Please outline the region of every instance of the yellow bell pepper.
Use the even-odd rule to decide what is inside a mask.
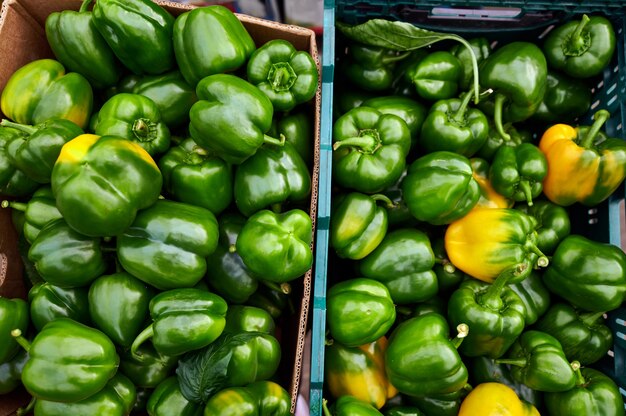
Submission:
[[[514,390],[504,384],[492,382],[478,384],[462,402],[459,412],[459,416],[540,416],[538,410],[532,405],[520,400]]]

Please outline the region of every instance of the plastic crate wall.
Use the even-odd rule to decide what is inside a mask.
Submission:
[[[482,35],[495,40],[540,40],[553,27],[583,13],[600,13],[610,18],[617,33],[617,48],[615,60],[604,72],[594,89],[594,99],[590,113],[578,120],[581,124],[590,122],[593,112],[603,107],[613,115],[604,127],[608,135],[626,140],[624,125],[626,118],[626,1],[533,1],[529,0],[487,1],[468,0],[460,1],[324,0],[324,30],[322,66],[321,159],[319,186],[317,244],[314,291],[313,330],[310,389],[310,409],[313,416],[322,415],[326,321],[326,298],[332,169],[333,86],[335,61],[335,22],[340,21],[351,24],[360,24],[373,17],[410,22],[420,27],[438,31],[454,32],[467,37]],[[595,240],[625,247],[626,223],[624,216],[624,185],[609,200],[594,208],[575,206],[570,211],[573,231]],[[614,332],[614,347],[599,368],[615,378],[626,401],[626,307],[609,313],[608,322]]]

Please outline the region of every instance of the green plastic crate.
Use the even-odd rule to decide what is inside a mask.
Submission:
[[[494,40],[539,40],[552,27],[583,13],[600,13],[610,18],[617,33],[618,42],[615,60],[599,79],[595,88],[591,114],[597,108],[606,108],[613,115],[604,127],[608,135],[626,140],[624,125],[626,118],[626,1],[594,1],[468,0],[462,1],[324,0],[324,29],[322,65],[321,155],[316,243],[317,247],[314,287],[313,329],[310,389],[310,409],[313,416],[322,415],[322,405],[324,370],[324,347],[326,327],[326,294],[328,264],[332,152],[333,88],[336,40],[335,26],[336,20],[356,25],[374,17],[409,22],[423,28],[444,32],[454,32],[467,37],[481,35]],[[571,208],[572,231],[598,241],[610,243],[625,248],[626,242],[621,239],[626,233],[624,196],[626,187],[622,186],[609,200],[594,208],[575,206]],[[626,401],[626,308],[621,308],[609,314],[608,323],[613,330],[615,340],[613,349],[598,367],[615,378]],[[591,113],[579,119],[579,123],[590,123]]]

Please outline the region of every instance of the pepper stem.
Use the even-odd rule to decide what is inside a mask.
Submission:
[[[573,50],[580,51],[584,51],[586,44],[585,38],[581,36],[583,31],[585,27],[590,21],[589,17],[584,13],[581,19],[576,28],[569,39],[568,38],[569,45]]]
[[[4,200],[0,203],[0,207],[4,208],[8,208],[9,207],[16,210],[21,211],[25,211],[27,207],[27,204],[19,202],[13,201]]]
[[[5,119],[4,119],[0,122],[0,126],[13,128],[22,132],[26,133],[30,135],[36,132],[38,129],[33,126],[13,122],[9,120]]]
[[[380,143],[378,138],[373,135],[367,134],[355,137],[352,137],[338,141],[333,144],[333,150],[337,150],[339,148],[343,146],[350,146],[359,148],[363,153],[371,154],[376,151]]]
[[[131,353],[134,359],[141,361],[142,359],[142,354],[137,351],[140,345],[147,340],[153,337],[153,324],[151,324],[143,330],[136,338],[133,342],[131,346]]]
[[[464,123],[465,114],[467,109],[467,107],[471,98],[471,93],[467,91],[464,95],[459,108],[455,114],[453,118],[456,122],[460,124]]]
[[[502,111],[504,103],[507,99],[504,95],[500,93],[496,93],[494,104],[494,122],[497,132],[501,136],[503,140],[508,141],[511,139],[510,135],[504,131],[502,120]]]
[[[520,181],[519,186],[519,187],[524,194],[526,198],[526,201],[528,206],[532,206],[533,205],[532,194],[532,190],[529,181],[525,179],[524,179]]]
[[[493,361],[497,364],[505,364],[512,365],[520,367],[525,367],[528,363],[527,359],[522,357],[518,358],[497,359]]]
[[[27,352],[29,352],[31,345],[31,344],[27,339],[23,337],[22,332],[19,328],[18,328],[11,330],[11,335],[20,346]]]
[[[18,416],[23,416],[28,414],[32,412],[37,399],[33,396],[26,407],[21,407],[17,409],[16,414]]]
[[[83,12],[88,11],[88,7],[89,7],[93,0],[84,0],[80,7],[79,12]]]
[[[231,244],[230,246],[229,244],[228,251],[230,253],[236,253],[237,249],[236,251],[236,244]]]
[[[325,399],[323,399],[322,404],[324,416],[332,416],[332,415],[328,408],[327,404],[327,400]]]
[[[605,312],[591,312],[589,313],[584,313],[579,315],[580,322],[581,320],[584,325],[585,325],[589,327],[593,326],[597,321],[599,318],[603,316]]]
[[[570,364],[576,375],[576,380],[577,378],[576,384],[577,386],[581,386],[585,385],[587,381],[586,380],[582,374],[581,370],[581,366],[579,361],[574,361],[570,363]]]
[[[291,292],[291,285],[288,283],[281,283],[280,285],[274,282],[269,281],[265,280],[261,280],[259,281],[272,290],[283,293],[284,294],[290,294]]]
[[[531,251],[539,257],[536,262],[536,266],[539,267],[547,267],[549,263],[549,259],[548,258],[533,242],[529,241],[527,241],[525,245],[525,248]]]
[[[281,146],[284,146],[286,138],[285,137],[281,132],[279,140],[275,138],[265,134],[264,137],[264,143],[272,144],[274,145]]]
[[[603,109],[596,112],[593,117],[594,118],[594,122],[587,132],[587,134],[584,138],[580,143],[580,146],[584,148],[590,148],[593,144],[596,136],[605,122],[610,118],[610,113],[606,110]]]
[[[456,267],[451,263],[449,259],[445,258],[435,258],[435,263],[441,265],[443,268],[444,272],[451,274],[455,272],[456,271]]]
[[[490,286],[483,293],[480,299],[480,304],[494,310],[500,310],[503,306],[503,302],[501,296],[502,291],[512,277],[523,272],[526,267],[525,263],[521,263],[504,269]]]
[[[453,339],[451,341],[455,347],[457,349],[458,349],[463,341],[469,334],[469,327],[466,323],[462,323],[458,325],[457,324],[456,330],[457,328],[457,336]]]
[[[135,120],[132,127],[133,134],[140,140],[148,138],[151,128],[150,123],[151,125],[150,119],[140,118]]]
[[[377,202],[383,202],[386,208],[390,209],[395,207],[395,205],[391,199],[385,195],[383,194],[372,194],[374,195],[370,195],[370,198]]]

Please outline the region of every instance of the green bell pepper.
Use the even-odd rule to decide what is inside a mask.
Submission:
[[[264,284],[259,286],[255,292],[251,294],[246,302],[245,300],[247,306],[254,306],[262,309],[266,311],[275,319],[279,319],[285,311],[292,314],[296,312],[290,295],[283,290],[276,290],[269,287],[269,285]]]
[[[360,260],[357,267],[361,276],[379,281],[386,286],[394,303],[399,304],[406,304],[426,301],[438,293],[438,282],[436,274],[432,269],[435,263],[435,258],[428,236],[422,231],[407,228],[395,230],[386,234],[385,237],[372,253]]]
[[[469,357],[486,356],[493,358],[499,358],[505,353],[525,328],[525,306],[517,294],[506,285],[515,272],[516,267],[502,272],[494,282],[490,284],[474,279],[469,279],[461,283],[460,287],[451,294],[448,304],[448,319],[451,325],[455,326],[465,322],[472,330],[458,349],[462,354]]]
[[[351,43],[348,47],[347,56],[340,61],[340,72],[346,76],[348,82],[361,88],[367,91],[377,92],[386,90],[391,87],[393,79],[393,71],[396,63],[406,58],[409,54],[408,52],[400,53],[385,48],[357,43]]]
[[[574,371],[566,357],[558,340],[549,334],[535,330],[530,330],[524,332],[511,347],[507,354],[508,358],[495,359],[495,363],[511,365],[511,375],[513,379],[524,384],[534,390],[545,392],[563,392],[571,389],[575,386],[576,378]]]
[[[196,92],[199,99],[190,109],[190,124],[189,129],[191,136],[200,146],[213,151],[227,162],[234,164],[239,164],[249,157],[253,155],[264,142],[280,145],[284,142],[284,137],[279,140],[264,134],[270,129],[273,115],[273,108],[271,102],[267,96],[252,84],[234,75],[226,74],[215,74],[202,79],[196,87]]]
[[[364,107],[358,107],[341,116],[333,125],[333,177],[338,185],[366,193],[380,192],[395,183],[403,173],[411,143],[411,136],[407,124],[399,117],[393,114],[384,114],[374,108]]]
[[[571,228],[571,224],[568,212],[565,208],[545,200],[534,202],[532,206],[525,204],[517,204],[515,208],[534,218],[537,222],[537,247],[547,255],[551,255],[562,240],[570,234]]]
[[[340,116],[355,108],[360,107],[366,101],[370,99],[379,97],[378,93],[366,91],[357,88],[347,82],[343,83],[336,81],[334,84],[334,98],[333,103],[334,107],[333,114],[333,119],[335,120]]]
[[[246,218],[237,213],[224,213],[219,218],[219,240],[215,251],[206,258],[207,266],[205,278],[214,291],[231,303],[244,303],[258,289],[258,280],[249,270],[239,255],[236,249],[236,243],[241,230],[246,222]]]
[[[130,414],[136,400],[136,388],[128,378],[117,372],[108,382],[104,388],[91,396],[85,399],[75,402],[65,403],[61,402],[37,399],[34,406],[34,411],[36,415],[51,416],[82,415],[93,415],[124,416]]]
[[[156,164],[147,152],[137,144],[117,136],[98,136],[85,134],[74,139],[64,145],[52,171],[52,191],[55,196],[57,207],[70,227],[87,236],[115,236],[126,230],[132,223],[138,210],[146,208],[156,202],[161,191],[162,177]]]
[[[175,66],[175,60],[172,42],[172,36],[174,24],[174,17],[158,4],[148,0],[97,0],[93,8],[92,17],[95,27],[118,58],[128,69],[137,74],[160,74],[169,70]]]
[[[27,196],[31,194],[39,187],[38,183],[31,179],[14,165],[13,158],[9,153],[10,144],[15,140],[25,135],[23,133],[12,128],[4,127],[0,127],[0,195],[19,197]]]
[[[88,294],[89,300],[89,313],[95,327],[101,330],[117,345],[125,349],[130,347],[136,336],[140,333],[144,326],[144,322],[148,314],[148,306],[151,299],[154,295],[154,291],[144,283],[127,273],[119,272],[114,274],[101,276],[91,283]]]
[[[258,332],[270,334],[274,334],[276,326],[272,316],[265,310],[254,306],[238,305],[230,305],[227,312],[224,332],[229,333],[252,332]]]
[[[76,72],[84,76],[94,88],[101,89],[115,85],[121,77],[122,71],[121,64],[102,36],[98,31],[93,21],[93,13],[87,10],[93,0],[84,0],[79,10],[66,10],[51,13],[45,20],[45,31],[48,42],[56,58],[71,71]]]
[[[430,313],[422,316],[412,318],[397,326],[389,340],[389,345],[385,354],[385,366],[389,380],[401,393],[416,397],[453,393],[463,389],[468,380],[468,372],[456,349],[469,330],[467,325],[460,325],[457,329],[459,333],[458,337],[452,340],[449,339],[449,328],[445,318],[437,313]]]
[[[379,206],[376,202],[381,201],[388,207],[393,205],[389,198],[381,194],[369,195],[354,192],[334,197],[330,226],[330,245],[335,250],[339,257],[357,260],[367,257],[382,242],[386,234],[388,226],[387,212],[385,207]]]
[[[12,392],[22,385],[21,380],[21,375],[23,368],[29,357],[26,351],[22,349],[16,356],[11,359],[4,362],[0,363],[0,395],[4,395]]]
[[[270,131],[268,132],[270,136],[277,137],[284,136],[286,141],[292,144],[293,146],[308,166],[311,167],[313,156],[312,150],[314,141],[313,134],[313,121],[312,123],[310,112],[303,110],[282,115],[278,118],[276,113]]]
[[[248,385],[245,387],[233,387],[222,390],[211,397],[206,404],[204,410],[204,416],[254,416],[261,415],[290,416],[291,399],[286,390],[276,383],[269,381],[260,381]]]
[[[548,167],[546,157],[538,147],[530,143],[523,143],[516,147],[504,146],[499,149],[495,155],[489,171],[489,177],[492,185],[495,190],[502,195],[515,201],[526,201],[528,205],[532,206],[534,198],[538,197],[541,193],[543,188],[542,182],[547,173]]]
[[[530,142],[532,137],[528,130],[518,130],[513,124],[509,123],[504,124],[502,128],[505,133],[509,136],[508,140],[503,139],[493,124],[491,122],[487,139],[482,147],[477,151],[476,156],[491,162],[499,148],[505,146],[516,147],[523,143]]]
[[[397,182],[384,190],[382,194],[390,199],[392,205],[386,205],[387,219],[389,228],[408,228],[417,226],[419,222],[411,215],[405,202],[404,201],[401,188],[401,184],[407,172],[406,168]]]
[[[591,90],[585,83],[554,71],[549,70],[547,76],[547,85],[545,94],[538,108],[531,118],[538,121],[556,123],[570,122],[589,111],[591,104],[592,94]]]
[[[70,120],[83,129],[87,127],[92,110],[93,102],[93,92],[90,84],[83,76],[77,73],[65,73],[65,69],[62,64],[57,61],[49,59],[39,59],[31,62],[23,66],[12,74],[2,92],[0,99],[0,108],[3,114],[15,122],[28,125],[39,124],[51,118],[60,118]]]
[[[462,69],[462,75],[459,84],[462,90],[466,90],[470,88],[472,84],[474,75],[473,70],[472,56],[469,50],[464,44],[456,43],[449,51],[460,61]],[[484,37],[478,37],[467,40],[467,41],[474,53],[478,66],[492,53],[489,40]]]
[[[493,114],[495,127],[499,134],[507,141],[510,136],[503,129],[503,122],[517,122],[525,120],[532,116],[539,106],[544,95],[547,82],[547,66],[546,59],[539,47],[532,43],[517,41],[501,46],[482,63],[479,72],[481,87],[494,90],[494,99],[482,102],[490,104],[484,109],[489,115]]]
[[[41,331],[44,326],[48,323],[62,317],[69,318],[89,326],[91,322],[89,311],[88,288],[84,287],[70,288],[64,288],[45,282],[34,285],[29,291],[28,298],[30,309],[30,319],[37,331]]]
[[[544,284],[541,275],[533,270],[526,278],[519,282],[508,285],[519,297],[525,308],[525,326],[533,325],[540,317],[546,313],[550,305],[551,298],[550,293]]]
[[[513,207],[514,203],[510,198],[506,198],[495,190],[489,178],[489,173],[490,167],[488,162],[480,158],[474,157],[469,160],[472,168],[472,175],[479,185],[481,194],[479,200],[474,209],[489,208],[509,208]]]
[[[551,67],[560,70],[573,77],[580,78],[588,78],[600,74],[609,64],[613,56],[616,46],[616,36],[611,23],[607,18],[600,16],[591,16],[583,15],[580,20],[572,20],[557,27],[549,33],[545,40],[543,47],[547,60]]]
[[[624,415],[624,405],[620,389],[612,379],[599,371],[592,368],[581,368],[576,364],[576,386],[570,390],[564,392],[548,393],[545,396],[546,407],[550,415],[562,415],[581,416],[594,414],[601,415]]]
[[[282,146],[278,146],[270,144],[265,144],[258,149],[256,153],[240,164],[237,168],[234,179],[233,193],[235,202],[240,212],[248,217],[262,209],[271,208],[278,213],[282,204],[287,202],[296,204],[306,202],[311,193],[311,175],[306,164],[297,151],[290,143],[285,142]]]
[[[190,351],[202,348],[215,341],[224,330],[227,305],[225,301],[217,295],[194,288],[183,288],[162,292],[152,298],[149,304],[150,315],[153,321],[132,341],[131,352],[136,359],[141,359],[137,348],[146,340],[151,339],[155,349],[161,354],[169,356],[178,356]]]
[[[94,237],[89,237],[81,234],[72,229],[62,218],[46,224],[28,250],[28,259],[34,263],[36,269],[44,280],[54,285],[67,288],[85,286],[105,272],[107,265],[102,251],[100,238]]]
[[[575,306],[587,311],[602,312],[618,308],[623,301],[626,293],[626,255],[619,247],[590,240],[580,235],[569,235],[558,245],[552,257],[551,263],[544,273],[543,280],[549,290],[565,299]]]
[[[454,98],[436,101],[431,107],[421,129],[419,144],[426,152],[445,151],[451,151],[469,157],[473,156],[486,142],[489,131],[489,122],[481,110],[467,107],[473,95],[469,92],[464,95],[462,99]]]
[[[472,387],[467,384],[464,387],[457,391],[452,393],[431,395],[420,397],[409,397],[409,402],[415,405],[428,416],[457,416],[464,399],[468,394]]]
[[[389,330],[395,321],[396,313],[393,301],[386,287],[381,283],[375,280],[364,278],[355,278],[336,283],[327,291],[327,321],[330,335],[334,340],[348,347],[357,347],[377,340]]]
[[[465,273],[455,267],[450,261],[445,249],[445,240],[443,236],[437,236],[432,242],[432,248],[436,258],[433,270],[437,276],[438,284],[439,294],[448,294],[455,290],[467,276]]]
[[[535,325],[535,329],[551,334],[559,341],[568,360],[577,361],[584,365],[592,364],[604,357],[613,345],[613,337],[611,329],[604,324],[603,312],[589,312],[585,313],[565,303],[555,303]]]
[[[95,133],[100,136],[111,135],[122,137],[137,143],[152,156],[163,153],[170,147],[170,133],[168,128],[162,120],[158,107],[151,99],[139,94],[120,93],[115,95],[103,104],[99,111]]]
[[[50,183],[52,170],[63,145],[83,133],[82,129],[72,122],[64,119],[50,119],[35,126],[26,125],[15,123],[5,119],[1,121],[0,125],[13,128],[24,132],[27,136],[19,136],[9,143],[8,151],[14,165],[23,172],[31,179],[39,183]]]
[[[316,63],[307,51],[297,51],[290,42],[282,39],[274,39],[267,42],[252,53],[247,64],[247,79],[261,90],[271,101],[275,111],[290,111],[295,107],[312,99],[316,94],[319,76]]]
[[[31,244],[33,243],[43,227],[50,222],[62,218],[61,214],[56,207],[56,203],[51,188],[46,186],[40,188],[34,192],[32,196],[26,204],[14,201],[2,201],[0,206],[4,208],[9,207],[16,211],[23,211],[25,221],[22,227],[22,230],[27,241]]]
[[[436,151],[421,157],[411,164],[407,174],[402,183],[403,197],[411,213],[416,219],[435,225],[447,224],[466,215],[478,202],[480,195],[479,185],[473,177],[470,162],[467,158],[461,155],[447,151]]]
[[[303,275],[311,268],[313,257],[311,246],[312,236],[312,221],[310,215],[299,209],[293,209],[280,214],[267,210],[262,210],[249,217],[242,229],[236,241],[236,249],[243,262],[252,273],[264,280],[277,283],[284,283],[295,279]]]
[[[424,413],[420,409],[416,407],[406,406],[397,406],[386,409],[383,416],[424,416]]]
[[[29,308],[27,303],[23,300],[18,298],[12,299],[0,296],[0,341],[0,363],[6,362],[12,359],[19,352],[20,348],[19,344],[14,340],[11,334],[13,329],[18,329],[25,332],[29,323]]]
[[[174,25],[173,41],[176,60],[182,74],[189,84],[194,87],[205,77],[215,74],[234,71],[244,65],[256,48],[254,41],[238,18],[226,7],[219,5],[212,5],[195,9],[178,16]]]
[[[133,223],[125,232],[117,237],[117,256],[120,263],[125,270],[139,279],[161,290],[166,290],[193,286],[201,280],[207,270],[206,257],[216,249],[218,238],[218,225],[215,216],[207,209],[189,204],[164,200],[160,200],[147,209],[140,211]]]
[[[172,376],[160,383],[153,391],[149,399],[146,408],[149,416],[169,416],[173,415],[182,416],[201,416],[203,412],[202,406],[185,398],[180,389],[180,385],[177,376]]]
[[[174,356],[168,356],[161,354],[155,350],[153,346],[149,344],[144,344],[137,349],[140,359],[135,358],[130,350],[121,352],[120,359],[119,371],[128,377],[137,387],[146,388],[156,388],[158,385],[172,374],[178,362],[178,357]]]
[[[407,68],[407,73],[409,77],[414,85],[418,95],[426,100],[433,101],[449,99],[456,96],[461,79],[463,75],[463,70],[461,62],[452,53],[445,51],[436,51],[430,53],[411,67]]]
[[[178,145],[170,148],[160,159],[158,164],[163,176],[164,187],[176,200],[205,208],[217,215],[231,204],[233,197],[233,175],[231,166],[219,157],[212,155],[195,143],[192,138],[187,138]]]
[[[142,388],[138,387],[136,390],[136,400],[131,412],[132,415],[136,412],[146,412],[146,408],[148,400],[154,389],[148,388]]]
[[[22,382],[30,394],[37,399],[66,402],[73,402],[85,399],[99,392],[117,372],[119,361],[114,345],[105,334],[99,331],[67,318],[59,318],[49,323],[36,335],[31,344],[22,335],[20,330],[12,331],[12,335],[28,352],[29,358],[22,372]]]
[[[323,402],[323,408],[324,416],[382,416],[384,415],[371,405],[352,396],[342,396],[335,402],[331,408],[332,410],[332,414],[327,405],[326,399]]]
[[[416,67],[417,64],[429,54],[424,48],[419,48],[421,49],[412,50],[408,56],[396,65],[393,69],[393,77],[391,87],[393,94],[414,99],[418,99],[419,97],[411,78],[413,72],[412,69]]]

